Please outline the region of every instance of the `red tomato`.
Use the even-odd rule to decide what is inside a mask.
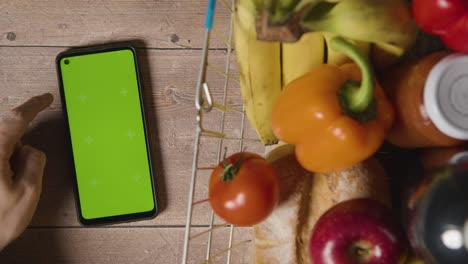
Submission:
[[[280,178],[273,166],[260,156],[256,154],[247,152],[239,152],[227,158],[216,167],[212,173],[209,184],[209,201],[215,213],[229,223],[239,226],[251,226],[259,223],[269,216],[278,203],[279,199],[280,185]],[[229,176],[233,176],[231,180],[227,179]],[[230,170],[225,168],[230,166]]]

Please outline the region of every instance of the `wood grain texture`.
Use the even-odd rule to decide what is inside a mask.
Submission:
[[[0,263],[17,264],[49,264],[53,263],[74,264],[101,264],[105,263],[122,264],[135,263],[133,264],[148,263],[162,264],[181,263],[184,232],[184,228],[140,228],[62,228],[58,229],[42,228],[29,229],[17,240],[0,253]],[[212,245],[212,263],[226,263],[227,253],[220,253],[228,247],[229,228],[224,228],[215,231],[215,239]],[[199,264],[204,263],[207,245],[207,234],[192,241],[188,263]],[[249,263],[251,247],[251,241],[232,249],[232,263]],[[236,229],[234,236],[234,244],[249,240],[250,229]],[[200,232],[206,229],[198,228],[194,231]],[[219,256],[214,256],[219,252]]]
[[[62,1],[48,0],[43,1],[17,0],[1,0],[0,5],[0,45],[27,46],[70,46],[87,45],[94,42],[109,41],[138,38],[146,41],[151,48],[200,48],[202,44],[206,5],[206,1],[180,0],[175,1],[171,0],[102,0],[98,1],[80,0],[66,0]],[[229,10],[219,3],[214,26],[219,32],[227,34]],[[212,47],[223,47],[227,46],[221,41],[213,41]]]
[[[191,173],[195,127],[194,95],[204,33],[203,25],[205,17],[206,1],[196,0],[101,0],[97,1],[81,0],[0,0],[0,113],[12,108],[36,94],[51,92],[55,97],[54,103],[31,124],[31,128],[24,138],[24,142],[35,146],[45,151],[48,157],[41,199],[30,228],[16,241],[0,253],[0,263],[177,263],[181,262],[189,185]],[[145,107],[148,115],[153,162],[156,167],[156,181],[161,212],[159,216],[152,220],[95,228],[83,228],[78,224],[73,193],[70,150],[66,146],[67,141],[60,103],[55,66],[55,58],[58,53],[74,46],[84,46],[116,41],[133,41],[138,49],[143,81]],[[219,139],[201,138],[199,165],[206,169],[199,170],[195,194],[195,201],[206,199],[208,189],[207,184],[211,166],[215,166],[224,147],[228,147],[228,154],[242,148],[238,140],[225,140],[221,145]],[[214,25],[216,32],[212,36],[209,64],[224,71],[227,42],[221,39],[227,38],[230,11],[219,0]],[[237,138],[241,136],[241,111],[242,105],[238,83],[234,80],[229,85],[225,104],[230,108],[225,114],[225,131],[227,137]],[[192,235],[206,231],[211,212],[207,202],[194,206]],[[206,255],[207,233],[190,242],[189,263],[203,263]],[[216,103],[223,103],[224,76],[211,69],[206,77]],[[221,129],[222,112],[216,109],[204,115],[203,124],[205,129],[217,131]],[[216,230],[213,236],[213,254],[218,253],[227,246],[228,227]],[[233,251],[232,263],[250,263],[251,244],[246,244]],[[251,238],[251,229],[236,229],[234,243]],[[248,150],[262,152],[264,147],[256,140],[248,142]],[[255,133],[246,121],[245,137],[255,139]],[[230,64],[232,76],[237,76],[234,55]],[[212,263],[225,263],[225,253]],[[219,224],[224,221],[215,217],[215,223]]]
[[[101,264],[130,263],[181,263],[183,237],[192,160],[195,125],[194,92],[198,71],[204,32],[203,25],[207,0],[0,0],[0,113],[17,105],[33,95],[45,92],[52,92],[56,99],[52,106],[34,121],[24,141],[44,150],[48,157],[41,200],[31,227],[15,242],[0,253],[0,263],[97,263]],[[156,219],[101,228],[83,228],[78,225],[71,186],[72,176],[69,150],[66,146],[66,136],[58,95],[57,81],[54,62],[56,54],[72,46],[80,46],[122,40],[137,40],[144,83],[144,98],[149,115],[153,160],[157,168],[156,179],[162,211]],[[221,38],[227,38],[229,10],[218,0],[218,6],[213,26],[222,37],[212,34],[211,47],[217,49],[210,52],[209,63],[223,70],[226,44]],[[230,85],[226,104],[233,108],[226,113],[225,130],[229,137],[240,137],[241,118],[238,111],[242,106],[238,84],[234,82]],[[200,166],[208,168],[216,165],[221,150],[226,146],[230,153],[242,148],[236,140],[225,141],[220,146],[217,139],[202,138],[200,150]],[[191,242],[190,263],[203,263],[207,241],[205,235]],[[209,85],[216,102],[221,102],[224,77],[211,70],[208,74]],[[195,201],[207,198],[207,180],[210,173],[209,169],[199,171],[195,197]],[[206,225],[210,216],[209,204],[203,203],[194,207],[193,225]],[[204,116],[204,128],[214,130],[221,130],[221,112],[215,110]],[[250,263],[250,246],[244,246],[234,251],[233,263]],[[225,248],[228,229],[224,228],[215,234],[213,243],[214,253]],[[258,141],[248,141],[247,151],[262,152],[263,148]],[[255,132],[246,123],[245,138],[256,138]],[[251,234],[249,228],[234,236],[237,238],[249,238]],[[193,228],[193,233],[203,231],[206,227]],[[213,263],[226,263],[222,257]],[[233,75],[236,75],[235,64],[232,60]]]
[[[160,203],[163,210],[156,219],[138,223],[138,225],[185,225],[188,194],[193,152],[193,144],[195,128],[194,91],[196,76],[198,71],[199,51],[183,51],[140,50],[140,59],[145,90],[144,95],[149,114],[152,148],[155,153],[153,160],[156,166],[156,180]],[[73,191],[70,151],[66,146],[66,135],[61,110],[54,61],[56,55],[64,49],[57,48],[10,48],[2,47],[0,51],[0,88],[0,112],[10,109],[33,95],[48,92],[54,93],[55,99],[54,104],[35,121],[30,132],[26,137],[25,141],[45,151],[48,156],[48,163],[46,168],[42,198],[32,226],[78,226],[75,210]],[[200,150],[200,166],[211,167],[217,164],[217,139],[204,138]],[[230,137],[240,137],[241,113],[231,111],[226,113],[225,130]],[[216,101],[221,102],[224,77],[211,70],[209,76],[210,84]],[[207,181],[210,170],[200,172],[195,199],[200,200],[207,198]],[[205,203],[197,206],[194,212],[194,224],[206,224],[209,218],[209,205]],[[233,83],[226,101],[234,109],[241,109],[240,94],[237,83]],[[220,111],[215,110],[204,117],[205,128],[216,130],[220,129]],[[214,51],[210,58],[210,63],[219,67],[223,67],[225,55],[222,51]],[[239,150],[238,141],[229,141],[224,144],[230,151]],[[249,148],[253,151],[262,147],[258,144],[249,144]],[[254,132],[248,129],[245,136],[255,138]]]

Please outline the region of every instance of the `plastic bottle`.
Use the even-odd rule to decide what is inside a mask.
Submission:
[[[461,144],[464,140],[468,140],[468,56],[445,51],[432,54],[415,61],[398,66],[386,74],[382,83],[395,109],[396,118],[393,126],[387,135],[387,140],[395,145],[406,148],[445,146],[455,146]]]

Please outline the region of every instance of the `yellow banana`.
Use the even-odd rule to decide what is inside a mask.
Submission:
[[[351,61],[348,56],[340,52],[334,50],[328,47],[328,44],[332,38],[337,35],[327,32],[304,33],[299,41],[291,43],[282,43],[282,75],[283,85],[285,85],[291,81],[303,75],[316,66],[325,63],[338,66]],[[372,43],[362,41],[348,40],[361,49],[366,56],[370,56]]]
[[[294,43],[282,43],[282,68],[283,86],[295,79],[303,75],[311,70],[315,67],[324,63],[325,55],[325,40],[323,34],[316,32],[318,33],[307,33],[302,36],[300,40]]]
[[[416,39],[418,30],[416,25],[412,18],[410,7],[406,0],[349,0],[337,2],[333,4],[327,3],[322,3],[305,15],[302,25],[309,30],[332,32],[345,38],[369,42],[378,43],[382,49],[397,56],[401,56],[406,50],[410,48]]]
[[[270,116],[273,105],[282,88],[281,79],[281,58],[280,43],[276,42],[264,42],[258,41],[255,26],[255,18],[256,8],[255,3],[251,0],[236,0],[236,11],[234,17],[234,29],[235,49],[237,60],[242,95],[247,117],[253,127],[264,145],[276,144],[278,140],[273,133],[270,123]]]
[[[290,155],[294,155],[295,147],[295,146],[291,144],[287,144],[286,142],[280,141],[279,140],[278,144],[270,146],[265,147],[265,153],[264,155],[266,160],[270,163],[274,163],[274,162],[283,158]]]

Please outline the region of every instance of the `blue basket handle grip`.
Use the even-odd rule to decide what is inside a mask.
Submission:
[[[213,24],[215,9],[216,4],[216,0],[208,0],[208,4],[206,13],[205,28],[206,29],[211,29]]]

